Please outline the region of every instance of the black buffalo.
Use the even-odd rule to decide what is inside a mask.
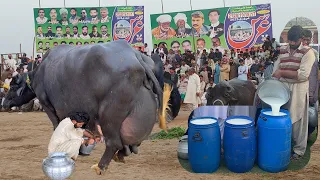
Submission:
[[[139,145],[151,132],[159,113],[162,109],[163,83],[163,68],[156,66],[159,57],[154,56],[156,63],[150,58],[131,47],[126,41],[120,40],[102,44],[95,44],[78,47],[66,45],[60,45],[49,50],[43,57],[43,61],[34,71],[15,76],[12,81],[10,90],[4,102],[4,107],[8,109],[14,106],[20,106],[37,97],[55,128],[57,127],[60,121],[67,117],[68,113],[73,112],[85,112],[89,114],[90,120],[86,127],[89,131],[97,133],[96,125],[100,124],[105,140],[106,149],[99,163],[93,167],[98,174],[102,174],[108,166],[113,157],[116,160],[123,159],[126,154],[125,147]]]
[[[212,88],[208,88],[206,96],[207,101],[207,105],[226,105],[233,106],[238,105],[251,106],[254,104],[254,100],[256,89],[255,85],[250,81],[248,81],[240,80],[236,78],[229,81],[222,81]]]

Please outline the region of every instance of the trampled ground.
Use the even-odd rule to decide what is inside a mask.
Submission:
[[[177,158],[177,154],[178,138],[171,140],[159,140],[155,141],[147,140],[143,142],[139,149],[139,155],[131,155],[126,158],[126,164],[117,163],[112,161],[105,176],[97,176],[94,171],[90,169],[91,165],[97,164],[104,150],[103,144],[98,144],[92,154],[86,157],[80,156],[76,162],[76,167],[71,179],[79,180],[86,179],[94,180],[103,179],[150,179],[154,180],[159,179],[180,179],[184,180],[191,179],[270,179],[288,179],[292,180],[311,179],[320,179],[320,141],[318,140],[311,148],[311,159],[308,165],[303,169],[296,171],[289,171],[281,173],[273,174],[266,173],[262,174],[238,174],[228,173],[230,174],[217,173],[206,175],[192,174],[182,168]],[[40,180],[47,179],[42,171],[42,161],[47,155],[47,146],[53,131],[52,125],[45,113],[39,112],[24,113],[22,114],[1,112],[0,117],[0,179],[8,179],[13,180],[17,179],[24,180],[33,179]],[[170,128],[178,126],[187,127],[187,118],[189,113],[182,111],[174,121],[169,124]],[[152,132],[160,132],[157,124]]]

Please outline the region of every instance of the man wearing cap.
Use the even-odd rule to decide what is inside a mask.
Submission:
[[[65,26],[68,25],[68,10],[64,8],[63,8],[59,10],[60,14],[60,15],[62,19],[58,22],[61,22],[59,23]]]
[[[152,35],[158,40],[166,40],[172,38],[176,35],[176,31],[172,28],[171,29],[170,25],[172,18],[170,15],[166,14],[162,15],[161,15],[155,20],[157,21],[159,26],[153,29],[152,31]]]
[[[89,119],[90,119],[88,114],[87,113],[77,112],[73,112],[75,113],[70,113],[67,118],[63,119],[55,130],[50,140],[50,142],[48,148],[48,154],[50,154],[54,152],[66,152],[68,157],[73,158],[71,159],[76,160],[79,153],[79,149],[82,143],[83,144],[93,144],[95,140],[94,141],[94,136],[90,133],[83,129],[81,129],[82,126],[88,123]],[[84,140],[83,136],[85,136],[89,138],[88,140]]]
[[[176,36],[180,38],[182,38],[187,37],[191,35],[191,28],[187,23],[187,19],[186,15],[182,13],[178,13],[174,18],[175,24],[177,25],[176,34],[177,34]]]
[[[290,89],[291,93],[291,98],[284,108],[289,110],[292,123],[293,151],[292,155],[292,159],[296,160],[301,158],[305,154],[307,145],[308,131],[308,118],[309,96],[309,78],[312,67],[315,61],[315,56],[312,48],[307,46],[303,46],[302,42],[303,36],[303,27],[296,25],[292,26],[288,32],[288,41],[289,45],[285,46],[280,49],[280,54],[277,60],[274,64],[273,74],[272,76],[278,79],[286,85]]]

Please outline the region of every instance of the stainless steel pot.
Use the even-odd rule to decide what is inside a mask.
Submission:
[[[185,160],[188,160],[188,135],[186,135],[182,137],[179,141],[177,153],[178,153],[178,157]]]
[[[267,80],[266,80],[258,86],[257,93],[259,98],[264,102],[264,98],[269,97],[277,98],[282,99],[287,103],[290,99],[291,93],[290,89],[283,83],[280,81],[276,79],[269,79]]]
[[[43,171],[46,176],[53,180],[63,180],[71,176],[75,166],[75,162],[70,158],[67,156],[65,152],[55,152],[51,154],[47,157],[48,158],[43,159],[42,168]]]
[[[309,116],[308,115],[309,119],[309,126],[312,127],[318,127],[318,110],[319,102],[317,101],[313,106],[309,106],[308,110]]]

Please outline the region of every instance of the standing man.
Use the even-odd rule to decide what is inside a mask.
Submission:
[[[308,118],[309,96],[309,78],[311,70],[315,60],[314,52],[312,51],[310,47],[304,46],[302,45],[303,33],[303,28],[300,26],[294,25],[296,26],[292,26],[288,32],[288,40],[289,46],[282,47],[280,51],[280,55],[274,65],[273,73],[273,77],[277,78],[286,85],[287,85],[291,92],[291,100],[284,106],[289,110],[291,118],[292,124],[292,133],[294,145],[292,155],[292,159],[297,160],[301,158],[305,153],[307,145],[308,131]]]
[[[16,67],[17,61],[14,59],[13,59],[11,54],[8,54],[8,60],[7,58],[4,62],[5,66],[5,69],[9,69],[9,68],[14,71],[16,71],[17,65]]]
[[[319,85],[318,76],[319,66],[318,64],[319,60],[319,56],[317,51],[316,50],[312,48],[313,51],[315,55],[315,61],[312,67],[311,72],[309,78],[309,106],[310,110],[315,110],[316,118],[316,122],[318,122],[318,105],[319,107],[318,96]],[[303,33],[303,45],[306,46],[310,47],[309,45],[311,41],[312,36],[312,32],[309,30],[305,29]],[[309,121],[308,134],[309,137],[313,132],[317,123],[316,124],[312,123],[311,125]],[[309,116],[309,120],[311,120],[310,118]]]
[[[278,49],[276,48],[282,46],[277,42],[275,38],[272,38],[272,42],[271,40],[272,45],[272,49],[274,50]]]
[[[166,78],[166,79],[171,81],[173,85],[173,88],[176,88],[177,87],[179,78],[177,74],[176,75],[175,67],[170,67],[169,72],[165,72],[164,74],[164,78]]]
[[[187,72],[189,73],[189,77],[187,89],[184,101],[185,104],[187,104],[187,108],[192,111],[198,108],[198,98],[200,95],[201,85],[199,76],[195,73],[195,69],[193,68],[192,68]]]
[[[144,46],[144,53],[148,55],[149,56],[151,56],[151,52],[149,48],[147,43],[145,43]]]

